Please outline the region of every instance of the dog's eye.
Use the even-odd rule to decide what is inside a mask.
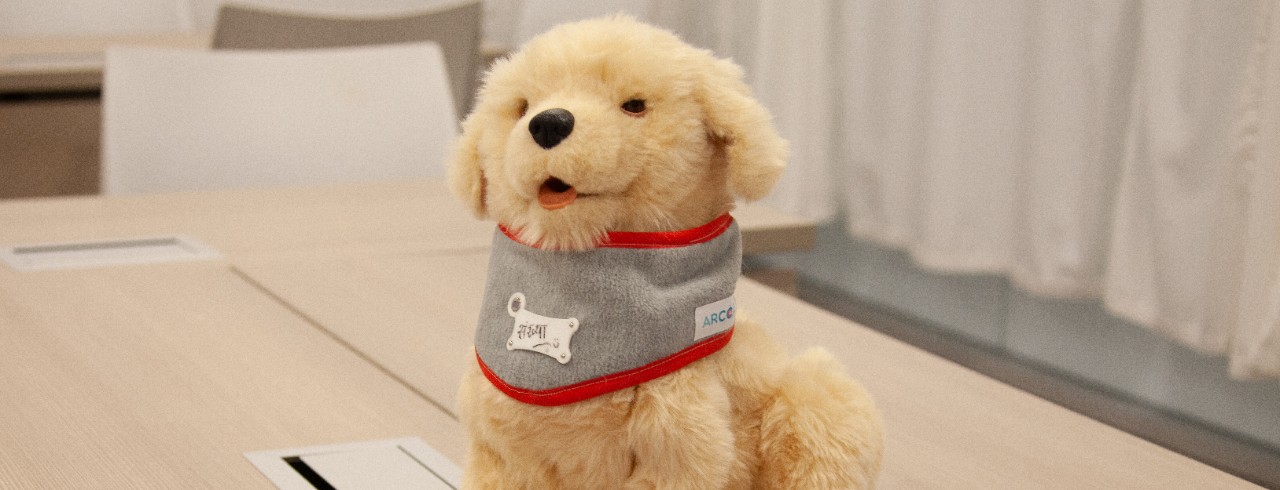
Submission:
[[[629,99],[621,105],[621,109],[630,115],[642,115],[647,109],[645,101],[642,99]]]
[[[527,113],[529,102],[525,99],[519,99],[516,105],[518,117],[523,117]]]

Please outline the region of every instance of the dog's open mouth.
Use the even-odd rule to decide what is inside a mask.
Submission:
[[[563,208],[573,203],[579,195],[573,186],[555,177],[551,177],[544,181],[540,187],[538,193],[538,201],[540,206],[547,210],[555,210]]]

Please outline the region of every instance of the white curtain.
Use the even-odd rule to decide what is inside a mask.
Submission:
[[[1236,165],[1234,178],[1236,215],[1235,236],[1227,237],[1239,244],[1231,250],[1237,263],[1229,271],[1240,276],[1231,282],[1236,300],[1234,307],[1234,327],[1230,346],[1232,374],[1238,377],[1280,377],[1280,5],[1267,1],[1258,13],[1242,97],[1238,106],[1238,129],[1233,138],[1232,164]]]
[[[937,271],[1005,274],[1022,289],[1055,298],[1100,298],[1112,312],[1201,351],[1229,355],[1236,377],[1280,376],[1280,109],[1280,48],[1277,29],[1263,29],[1276,8],[1274,2],[1188,0],[1035,2],[1004,0],[801,2],[761,1],[757,44],[749,63],[758,75],[752,84],[776,116],[780,129],[797,146],[791,168],[770,202],[779,208],[825,220],[843,211],[854,237],[907,250],[919,265]]]
[[[1231,157],[1232,129],[1240,116],[1236,108],[1252,36],[1253,19],[1261,5],[1243,2],[1151,2],[1143,4],[1141,24],[1142,43],[1130,105],[1121,178],[1117,192],[1106,279],[1105,299],[1114,312],[1162,332],[1190,346],[1208,352],[1226,352],[1236,326],[1233,317],[1241,290],[1243,230],[1247,220],[1241,201],[1250,184],[1241,180],[1240,161]]]

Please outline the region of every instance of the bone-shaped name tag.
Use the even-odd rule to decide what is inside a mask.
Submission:
[[[541,353],[552,357],[562,364],[566,364],[571,360],[570,341],[580,324],[576,318],[561,319],[543,316],[527,310],[525,296],[518,292],[512,295],[508,302],[508,312],[514,319],[513,331],[507,342],[507,350],[527,350]]]

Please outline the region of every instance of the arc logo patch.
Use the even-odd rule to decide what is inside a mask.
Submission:
[[[735,323],[735,311],[736,301],[734,295],[725,299],[699,307],[695,312],[694,325],[695,341],[723,332],[733,327]]]

